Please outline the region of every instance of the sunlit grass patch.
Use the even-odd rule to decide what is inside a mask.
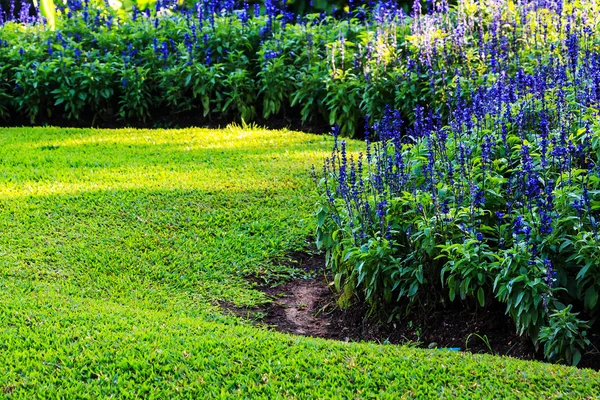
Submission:
[[[229,397],[302,398],[433,396],[509,396],[516,390],[524,396],[598,395],[598,373],[505,359],[368,344],[348,344],[284,335],[250,326],[234,317],[224,316],[216,304],[220,301],[249,306],[265,301],[264,296],[250,287],[243,277],[267,270],[276,275],[290,267],[273,265],[272,260],[306,246],[307,238],[314,233],[314,184],[309,174],[312,164],[321,165],[332,144],[327,137],[280,131],[230,129],[218,130],[64,130],[56,128],[2,129],[0,144],[0,396],[90,398],[114,397],[199,398]],[[351,141],[352,150],[360,146]]]

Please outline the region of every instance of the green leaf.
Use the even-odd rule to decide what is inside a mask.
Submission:
[[[342,273],[336,273],[334,277],[334,283],[337,290],[339,290],[341,289],[341,285]]]
[[[326,211],[322,208],[321,208],[318,213],[317,215],[318,221],[318,226],[323,226],[325,219],[327,215]]]
[[[524,291],[521,291],[517,296],[515,303],[515,307],[519,307],[518,306],[522,300],[525,293]]]
[[[573,243],[569,240],[565,239],[564,241],[559,248],[560,253],[561,252],[568,246],[572,244]]]
[[[594,287],[590,287],[586,290],[586,294],[584,300],[584,304],[586,308],[590,310],[594,308],[596,305],[598,301],[599,295],[597,291],[596,291]]]
[[[484,291],[482,287],[479,287],[478,291],[477,292],[477,296],[479,303],[481,307],[484,307],[485,303],[485,296]]]
[[[572,365],[576,367],[581,360],[581,353],[578,351],[577,351],[573,354]]]
[[[453,302],[455,298],[456,294],[455,289],[452,287],[450,287],[449,290],[449,298],[451,302]]]
[[[423,284],[424,280],[423,274],[423,270],[422,267],[419,267],[416,273],[416,277],[419,283],[419,284]]]
[[[409,297],[413,297],[417,292],[419,288],[419,286],[418,282],[413,282],[410,287],[408,294]]]
[[[579,280],[583,278],[591,266],[592,264],[592,262],[590,261],[581,269],[577,275],[576,279]]]

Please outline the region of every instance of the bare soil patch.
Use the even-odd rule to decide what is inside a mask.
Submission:
[[[305,253],[292,254],[293,266],[313,273],[314,278],[293,280],[275,287],[271,287],[253,280],[257,289],[262,291],[272,299],[272,303],[255,309],[240,308],[227,304],[220,304],[223,308],[237,315],[269,326],[280,332],[345,341],[368,341],[393,344],[408,344],[420,347],[456,350],[504,355],[527,360],[543,360],[541,349],[537,351],[528,338],[518,336],[513,322],[505,313],[503,304],[495,304],[484,309],[468,310],[457,303],[447,308],[431,311],[416,307],[404,318],[389,323],[366,317],[369,307],[358,302],[347,309],[341,310],[337,304],[337,295],[325,270],[325,260],[323,255],[313,255]],[[584,355],[579,366],[600,370],[600,355],[595,352]],[[592,332],[590,338],[595,348],[600,348],[600,335]]]

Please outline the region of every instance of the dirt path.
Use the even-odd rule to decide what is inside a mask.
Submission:
[[[320,305],[324,302],[332,300],[332,294],[322,279],[307,279],[305,280],[293,281],[276,288],[273,304],[269,308],[266,317],[262,320],[267,324],[276,326],[279,331],[309,336],[326,337],[331,337],[332,333],[332,328],[330,322],[319,308],[327,307]]]
[[[417,307],[402,319],[389,323],[382,323],[374,319],[364,318],[369,308],[364,304],[356,304],[345,310],[340,310],[336,301],[337,297],[324,273],[325,261],[323,255],[295,254],[296,259],[294,265],[306,271],[313,271],[316,278],[294,280],[275,287],[259,286],[257,288],[274,300],[270,304],[254,309],[237,308],[229,304],[221,304],[222,308],[233,314],[273,327],[278,331],[292,334],[348,341],[369,341],[394,344],[408,344],[426,348],[458,349],[475,353],[490,353],[498,355],[505,355],[528,360],[543,360],[542,354],[536,350],[528,338],[517,336],[513,323],[504,311],[504,306],[499,304],[485,309],[467,310],[459,303],[453,304],[448,309],[438,310],[429,313]],[[600,370],[600,354],[588,354],[583,357],[580,366]],[[600,335],[596,334],[589,337],[596,346],[600,348]]]

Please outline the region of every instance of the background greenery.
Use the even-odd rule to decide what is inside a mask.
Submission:
[[[442,115],[447,115],[446,103],[449,83],[456,68],[486,67],[481,62],[453,54],[430,63],[420,55],[421,46],[412,40],[410,20],[403,12],[390,12],[383,6],[370,14],[363,11],[338,15],[336,19],[312,13],[303,20],[289,21],[280,13],[264,15],[244,21],[237,13],[224,16],[204,15],[200,22],[194,12],[161,12],[148,17],[97,7],[73,12],[70,18],[58,17],[56,31],[44,29],[38,25],[24,25],[12,22],[0,27],[0,65],[0,118],[9,124],[108,125],[153,126],[163,121],[172,124],[202,125],[244,121],[281,121],[316,125],[321,128],[338,123],[344,136],[360,136],[367,116],[380,119],[386,104],[399,109],[406,120],[411,122],[416,104],[427,104]],[[435,71],[435,82],[431,82],[429,70]],[[451,71],[442,79],[439,75],[442,70]],[[465,87],[475,85],[466,78]]]
[[[306,12],[322,10],[325,11],[331,11],[333,6],[339,10],[349,6],[349,0],[312,0],[313,9],[310,8],[310,1],[298,0],[288,0],[286,3],[290,10],[292,10],[298,14],[302,14]],[[19,12],[24,5],[33,7],[34,3],[32,0],[23,0],[21,1],[14,1],[15,9],[17,13]],[[394,2],[408,11],[413,4],[413,2],[409,0],[399,0]],[[0,5],[5,11],[10,9],[11,0],[0,0]],[[353,6],[359,6],[363,4],[368,4],[368,1],[354,0],[356,1],[352,1]],[[251,0],[246,3],[255,4],[259,4],[263,5],[265,1],[257,0]],[[193,5],[193,1],[186,0],[186,4]],[[56,3],[60,3],[61,0],[57,0]]]

